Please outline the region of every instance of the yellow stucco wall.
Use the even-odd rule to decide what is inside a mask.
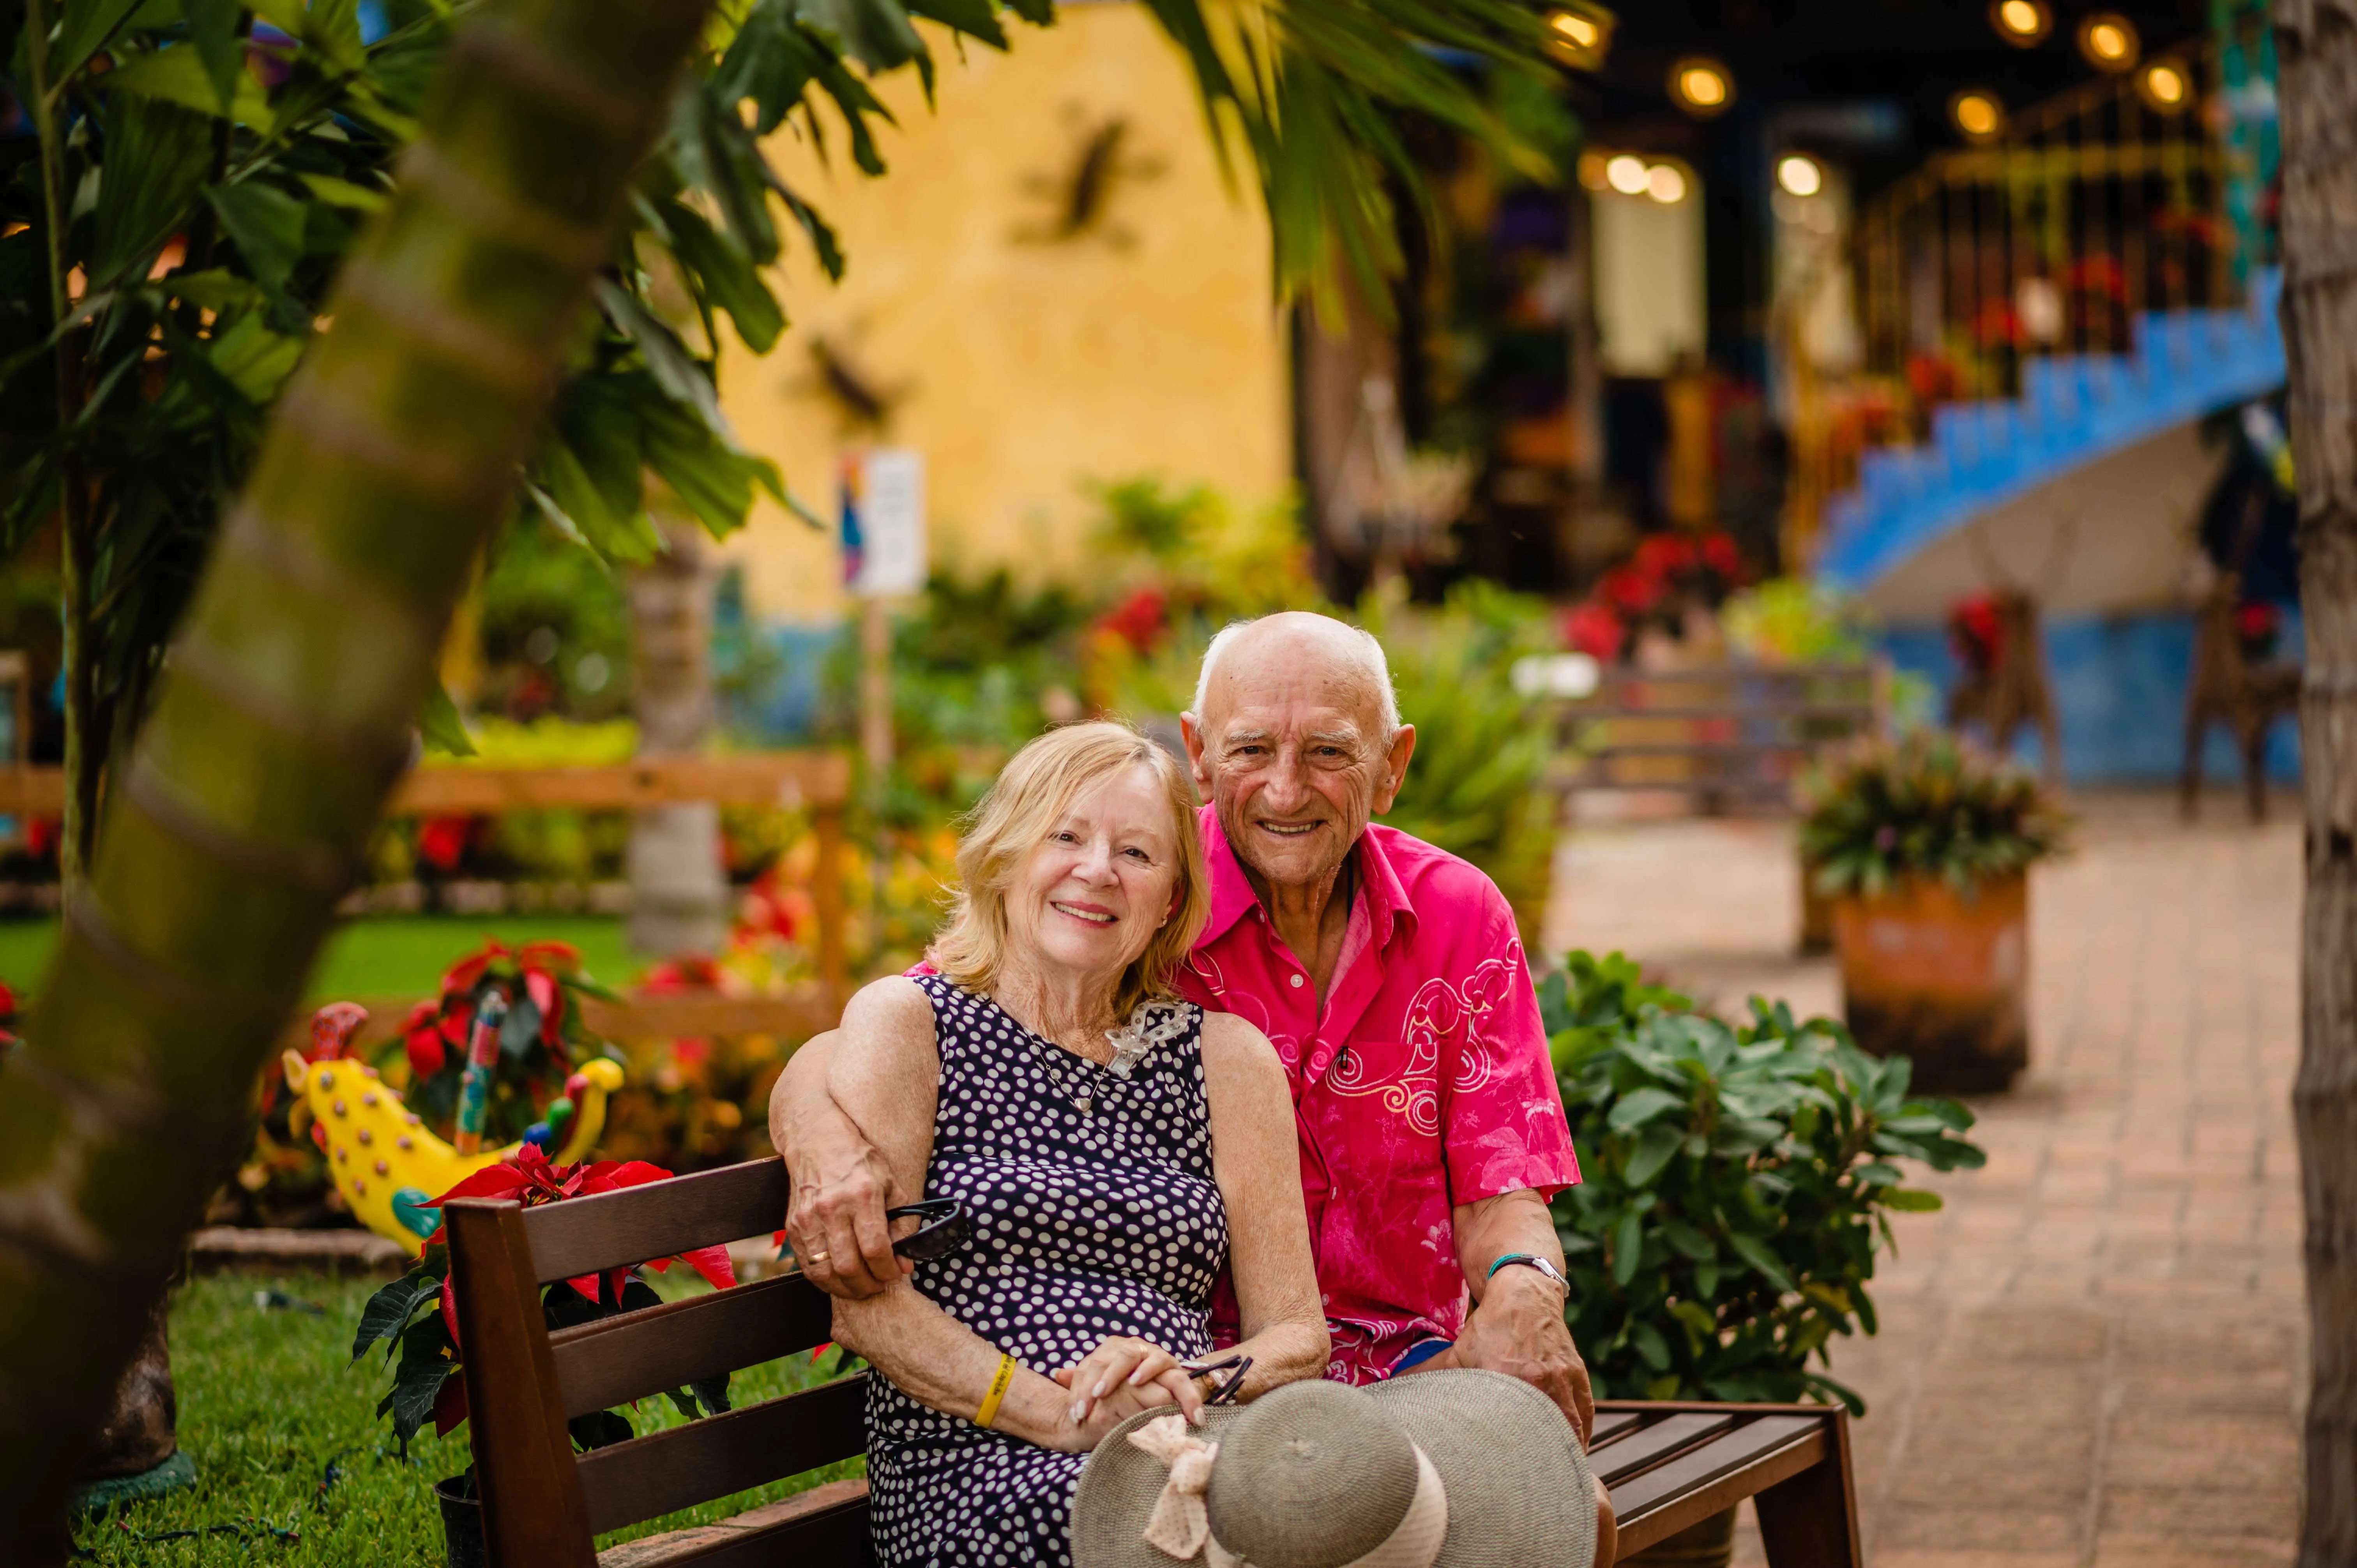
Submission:
[[[747,446],[777,460],[800,497],[832,519],[834,461],[854,433],[819,369],[814,341],[895,401],[884,438],[927,454],[934,557],[1080,577],[1088,504],[1080,481],[1157,471],[1178,482],[1208,481],[1245,503],[1275,499],[1290,482],[1286,336],[1270,295],[1265,218],[1246,170],[1235,191],[1222,182],[1184,63],[1139,5],[1070,6],[1044,31],[1010,22],[1011,53],[934,43],[941,64],[937,109],[928,109],[913,72],[898,73],[883,95],[900,123],[881,143],[890,172],[872,180],[853,167],[837,125],[828,124],[830,167],[801,139],[780,134],[769,151],[788,184],[812,197],[839,230],[849,263],[842,284],[830,285],[796,233],[780,279],[792,326],[770,357],[756,360],[732,341],[724,355],[723,403]],[[762,615],[817,619],[842,609],[834,545],[767,503],[726,553],[745,564],[750,607]],[[1127,123],[1103,221],[1072,239],[1048,240],[1090,137],[1117,115]]]

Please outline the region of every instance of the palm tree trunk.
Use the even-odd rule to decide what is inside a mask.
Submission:
[[[2278,0],[2276,15],[2283,156],[2284,326],[2289,350],[2290,421],[2298,474],[2301,592],[2306,639],[2302,722],[2306,813],[2302,1057],[2294,1091],[2295,1119],[2302,1154],[2313,1374],[2304,1432],[2305,1502],[2300,1568],[2342,1568],[2357,1560],[2357,0]]]
[[[350,260],[330,307],[333,318],[285,402],[170,655],[158,700],[132,756],[118,761],[92,875],[70,905],[27,1040],[0,1076],[0,1561],[38,1566],[62,1562],[70,1541],[61,1505],[205,1197],[242,1148],[251,1085],[303,983],[386,797],[411,754],[414,720],[470,560],[510,506],[519,466],[534,446],[595,270],[609,260],[619,205],[705,12],[705,0],[493,0],[456,41],[423,135],[402,164],[401,193]]]
[[[714,700],[709,655],[716,564],[703,529],[664,493],[653,492],[650,499],[666,549],[656,559],[630,572],[627,584],[633,656],[633,705],[640,727],[639,755],[645,757],[691,755],[702,751],[714,725]],[[630,897],[627,938],[632,950],[659,959],[716,954],[727,938],[728,890],[721,862],[719,811],[712,802],[681,802],[640,811],[633,823],[626,860]]]

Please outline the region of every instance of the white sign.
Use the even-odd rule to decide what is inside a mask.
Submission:
[[[922,590],[927,576],[924,460],[921,453],[902,447],[871,449],[849,464],[844,499],[847,583],[854,594],[875,596],[915,594]]]

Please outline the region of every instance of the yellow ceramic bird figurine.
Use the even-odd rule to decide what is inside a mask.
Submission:
[[[463,1155],[426,1128],[375,1069],[348,1057],[309,1061],[291,1048],[282,1058],[286,1084],[304,1101],[323,1134],[335,1185],[361,1222],[416,1255],[439,1222],[439,1211],[425,1205],[478,1170],[516,1156],[522,1144]],[[583,1159],[602,1132],[608,1095],[622,1085],[624,1073],[618,1062],[595,1057],[577,1069],[573,1080],[580,1083],[562,1150],[549,1156],[560,1165]]]

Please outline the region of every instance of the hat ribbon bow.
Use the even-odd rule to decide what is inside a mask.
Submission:
[[[1184,1416],[1173,1413],[1145,1423],[1127,1434],[1126,1441],[1168,1466],[1169,1473],[1141,1537],[1167,1556],[1186,1563],[1203,1553],[1211,1568],[1242,1568],[1241,1560],[1222,1548],[1211,1533],[1205,1498],[1219,1444],[1190,1434]]]

